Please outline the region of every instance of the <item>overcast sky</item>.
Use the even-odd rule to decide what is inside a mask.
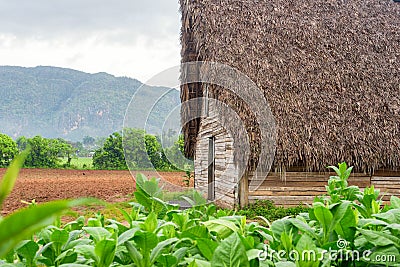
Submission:
[[[99,72],[106,72],[118,76],[127,76],[138,79],[144,82],[162,70],[180,64],[180,45],[179,41],[180,17],[178,0],[56,0],[0,0],[0,65],[10,65],[27,67],[41,65],[65,67],[92,73]]]

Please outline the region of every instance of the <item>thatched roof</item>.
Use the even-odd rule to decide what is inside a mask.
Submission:
[[[274,0],[181,0],[182,20],[182,61],[200,60],[224,63],[238,69],[247,75],[262,89],[276,119],[278,135],[275,164],[284,166],[305,165],[310,170],[323,170],[327,164],[333,164],[345,160],[361,171],[370,171],[376,169],[398,169],[400,165],[400,4],[389,0],[300,0],[296,1]],[[190,98],[187,87],[182,87],[182,101]],[[193,148],[194,143],[187,140],[187,151]],[[220,97],[229,102],[229,97]],[[184,133],[189,137],[187,128]]]

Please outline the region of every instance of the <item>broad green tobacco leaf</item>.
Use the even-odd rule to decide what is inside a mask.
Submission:
[[[88,199],[84,199],[80,200],[64,200],[54,201],[22,209],[4,218],[0,223],[0,258],[4,257],[8,252],[10,250],[21,241],[29,237],[42,228],[52,223],[58,215],[74,206],[82,205],[92,203],[92,200]]]
[[[7,170],[2,179],[0,183],[0,209],[1,211],[2,204],[7,197],[11,192],[14,186],[20,170],[24,164],[25,160],[28,155],[30,151],[29,152],[29,149],[22,152],[22,153],[15,157],[15,159],[11,162],[10,166]]]
[[[211,262],[211,266],[216,267],[236,266],[239,267],[248,267],[250,266],[248,258],[244,246],[241,242],[241,240],[236,232],[231,234],[228,238],[222,240],[220,244],[215,251]]]

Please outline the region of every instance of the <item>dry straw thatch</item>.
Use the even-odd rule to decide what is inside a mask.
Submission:
[[[224,63],[238,69],[247,75],[262,89],[276,119],[278,133],[275,166],[287,167],[303,165],[308,170],[324,170],[326,165],[346,160],[360,171],[370,172],[377,169],[397,170],[400,166],[400,4],[389,0],[300,0],[294,1],[278,0],[181,0],[182,22],[182,62],[200,60]],[[232,105],[246,122],[253,149],[253,164],[256,164],[257,149],[259,143],[255,118],[251,117],[247,108],[221,88],[214,88],[213,96]],[[190,125],[184,127],[187,153],[192,155],[199,120]],[[202,95],[202,84],[182,86],[182,101]],[[183,116],[191,110],[183,110]]]

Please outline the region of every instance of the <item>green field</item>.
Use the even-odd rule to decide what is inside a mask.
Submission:
[[[71,166],[72,168],[83,169],[93,169],[93,161],[91,157],[79,157],[77,158],[72,158],[71,162]],[[61,164],[63,164],[67,163],[67,158],[65,157],[61,159]]]

